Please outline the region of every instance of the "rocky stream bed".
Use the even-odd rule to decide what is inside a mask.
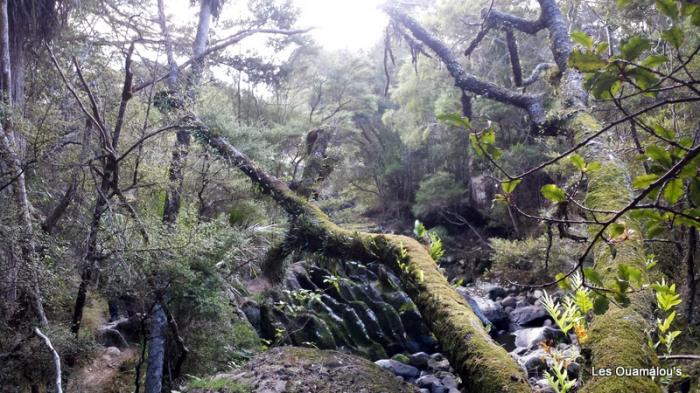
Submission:
[[[378,263],[332,262],[320,265],[297,262],[288,268],[283,285],[269,291],[261,304],[249,299],[243,303],[242,310],[261,337],[273,345],[292,345],[336,350],[361,356],[371,360],[377,365],[416,387],[423,393],[459,393],[460,380],[453,372],[448,360],[441,353],[441,349],[423,321],[415,305],[400,285],[398,278]],[[576,377],[579,372],[579,348],[574,335],[567,336],[556,327],[539,301],[543,291],[522,292],[516,288],[480,282],[456,289],[467,300],[495,340],[502,344],[526,371],[530,382],[535,390],[543,392],[550,391],[544,375],[556,359],[565,359],[570,377]]]

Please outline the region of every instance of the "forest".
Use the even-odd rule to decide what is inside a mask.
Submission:
[[[696,0],[377,0],[352,2],[333,0],[0,0],[0,392],[15,393],[215,393],[347,392],[360,393],[647,393],[700,392],[700,78],[700,2]]]

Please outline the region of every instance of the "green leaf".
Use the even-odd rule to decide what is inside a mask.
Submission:
[[[586,168],[586,164],[584,159],[579,154],[573,153],[569,158],[573,165],[574,164],[580,171],[584,172]]]
[[[620,77],[617,72],[609,71],[602,72],[602,71],[593,74],[586,79],[585,88],[591,91],[596,98],[607,98],[618,91],[621,86]]]
[[[441,113],[436,116],[438,120],[446,124],[467,129],[472,127],[468,118],[464,117],[458,112],[452,112],[450,113]]]
[[[672,140],[675,139],[676,136],[674,131],[670,129],[666,128],[662,125],[658,123],[656,123],[652,125],[654,132],[664,138]]]
[[[678,16],[678,9],[675,0],[656,0],[656,9],[663,14],[675,20]]]
[[[563,190],[554,184],[548,184],[541,187],[541,192],[544,197],[549,200],[555,203],[558,203],[566,200],[566,196]]]
[[[684,193],[684,188],[683,179],[676,178],[669,181],[663,191],[663,196],[666,201],[671,204],[677,203],[682,197]]]
[[[601,295],[596,297],[593,302],[593,310],[596,315],[601,315],[605,313],[608,309],[609,307],[609,301],[607,297]]]
[[[584,277],[589,281],[596,285],[600,286],[604,283],[602,283],[602,279],[598,272],[593,268],[591,267],[586,267],[583,269],[584,275]]]
[[[646,153],[648,157],[660,164],[666,168],[670,168],[672,165],[672,159],[670,153],[664,149],[658,146],[654,145],[650,145],[645,149],[645,153]]]
[[[593,172],[599,170],[602,166],[601,162],[595,161],[594,162],[590,162],[587,166],[587,172]]]
[[[624,233],[626,226],[624,223],[616,223],[618,222],[611,224],[609,227],[609,236],[610,238],[614,238]]]
[[[642,90],[645,90],[651,87],[654,87],[658,82],[658,78],[651,72],[643,68],[638,67],[627,71],[626,75],[630,78],[634,80],[635,84]]]
[[[579,307],[580,310],[584,315],[594,307],[593,303],[589,297],[587,292],[583,290],[577,290],[574,297],[575,304]]]
[[[674,27],[661,33],[661,38],[662,38],[671,44],[674,48],[678,49],[684,41],[684,35],[682,30],[679,27],[675,26]]]
[[[558,281],[558,286],[562,289],[566,290],[570,290],[571,288],[569,284],[568,280],[565,279],[566,275],[565,274],[560,272],[555,275],[555,280]]]
[[[584,32],[580,31],[575,31],[571,33],[571,39],[575,42],[581,45],[587,49],[591,49],[593,46],[593,39],[589,35]]]
[[[693,12],[691,16],[691,23],[696,26],[700,26],[700,6],[693,11]]]
[[[693,203],[694,205],[699,206],[700,206],[700,178],[696,177],[697,178],[693,178],[690,182],[689,193],[689,198]]]
[[[648,68],[654,68],[660,65],[665,63],[669,60],[667,56],[663,55],[652,55],[647,57],[642,61],[641,65],[642,65]]]
[[[576,68],[583,72],[594,72],[606,66],[607,62],[595,54],[590,52],[582,52],[578,49],[575,49],[572,53],[570,57],[568,62],[570,67]]]
[[[658,175],[654,174],[645,174],[643,175],[637,176],[633,181],[633,187],[636,189],[644,189],[648,187],[655,181],[658,179]]]
[[[503,190],[506,194],[510,194],[513,193],[517,186],[521,183],[521,179],[514,179],[516,180],[501,182],[502,191]]]
[[[631,3],[631,0],[616,0],[616,5],[621,8],[625,7]]]
[[[640,56],[642,52],[651,48],[650,41],[647,39],[640,36],[634,36],[629,38],[621,44],[620,48],[622,53],[622,57],[627,60],[632,61],[636,59]]]

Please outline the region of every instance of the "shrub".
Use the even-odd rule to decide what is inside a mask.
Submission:
[[[452,174],[442,171],[440,171],[432,175],[429,175],[420,182],[418,191],[416,193],[415,203],[412,208],[412,211],[416,217],[423,219],[437,214],[446,209],[458,207],[467,191],[465,187],[457,183]]]

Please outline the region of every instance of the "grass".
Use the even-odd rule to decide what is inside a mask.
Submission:
[[[220,393],[252,393],[252,388],[245,384],[224,378],[200,378],[195,377],[188,383],[186,391],[189,391],[195,389],[202,389],[208,391]]]

